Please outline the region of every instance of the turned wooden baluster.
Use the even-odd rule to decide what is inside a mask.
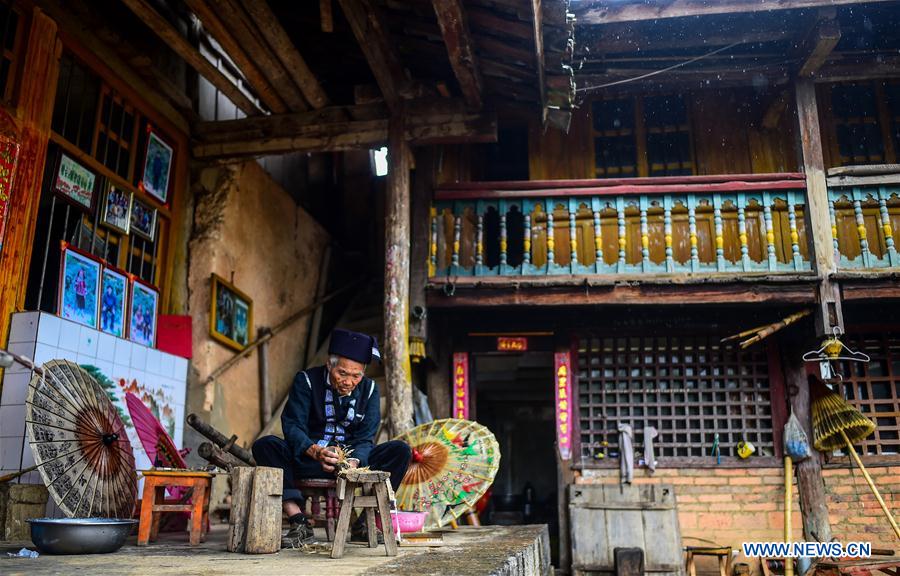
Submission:
[[[499,207],[500,209],[499,221],[500,225],[500,273],[504,272],[508,262],[508,243],[507,220],[507,208],[505,202],[501,202]]]
[[[869,244],[867,238],[867,232],[861,202],[864,193],[858,188],[853,188],[853,205],[858,234],[863,267],[871,267]]]
[[[480,272],[484,264],[484,240],[483,236],[484,226],[484,216],[483,212],[480,208],[476,217],[476,256],[475,260],[476,268],[476,275]]]
[[[649,252],[649,233],[648,220],[649,198],[642,195],[639,200],[640,220],[641,243],[642,263],[642,272],[649,272],[650,265]]]
[[[831,227],[831,232],[833,243],[834,256],[836,264],[840,263],[840,253],[837,224],[836,219],[835,204],[836,200],[832,198],[829,198],[828,206],[829,210],[829,215]]]
[[[451,262],[453,270],[458,272],[460,256],[461,237],[462,225],[462,216],[455,209],[454,220],[454,235],[452,257]]]
[[[772,199],[767,192],[764,196],[764,220],[766,233],[767,253],[768,261],[770,270],[777,270],[777,262],[775,244],[775,238],[771,208]]]
[[[569,238],[570,260],[570,270],[574,273],[578,265],[577,242],[577,210],[578,208],[576,199],[571,199],[569,203]]]
[[[795,270],[802,270],[802,256],[799,247],[799,233],[796,220],[796,212],[794,200],[794,194],[791,192],[787,192],[787,207],[789,223],[791,243],[792,253],[792,258]]]
[[[742,269],[747,272],[750,268],[750,263],[745,210],[747,199],[744,194],[738,194],[738,229],[741,255]]]
[[[688,195],[688,215],[690,242],[691,270],[695,272],[699,270],[699,260],[698,241],[696,219],[696,212],[695,208],[696,204],[696,196],[692,195]]]
[[[548,274],[551,273],[551,269],[555,265],[554,258],[554,250],[555,244],[554,231],[553,212],[554,210],[552,201],[548,201],[547,206],[548,207],[547,214],[547,267]]]
[[[664,238],[665,248],[666,268],[667,272],[674,272],[673,241],[673,237],[672,214],[673,200],[671,196],[667,195],[664,198]]]
[[[616,204],[618,231],[618,244],[619,248],[618,255],[618,272],[625,272],[626,260],[626,248],[627,244],[626,233],[626,224],[624,202],[624,198],[620,196],[616,198]]]
[[[885,240],[887,259],[889,264],[893,266],[898,263],[898,256],[895,246],[889,212],[888,213],[887,201],[889,194],[885,187],[879,187],[879,212],[881,216],[881,226]]]
[[[726,266],[724,255],[724,247],[723,224],[721,209],[722,200],[720,195],[716,194],[713,196],[714,216],[715,244],[717,270],[724,271]]]
[[[430,209],[431,225],[431,230],[429,256],[429,276],[433,276],[436,275],[437,266],[438,236],[438,232],[437,209],[433,205]]]
[[[603,259],[603,250],[602,233],[601,218],[600,199],[595,197],[591,200],[592,205],[592,209],[594,233],[595,255],[595,269],[598,273],[604,264]]]
[[[524,215],[523,254],[523,273],[525,267],[530,266],[531,262],[532,231],[531,218],[531,213],[526,210]]]

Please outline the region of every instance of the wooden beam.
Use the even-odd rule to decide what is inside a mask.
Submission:
[[[819,336],[826,336],[832,334],[832,326],[838,326],[843,329],[843,321],[838,290],[836,285],[832,284],[828,277],[836,270],[836,258],[830,222],[828,191],[825,172],[818,113],[814,83],[808,79],[799,79],[796,83],[797,112],[801,142],[802,157],[807,186],[807,203],[804,212],[811,264],[820,281],[817,313],[815,315],[816,329]]]
[[[283,27],[265,1],[251,1],[243,4],[275,55],[283,65],[288,74],[312,107],[318,109],[325,107],[329,102],[328,98],[317,79],[310,69]]]
[[[123,0],[124,4],[130,8],[145,24],[179,56],[190,66],[209,81],[241,110],[250,117],[262,113],[260,108],[193,46],[186,39],[179,31],[164,18],[145,0]]]
[[[331,33],[334,29],[332,0],[320,0],[320,24],[322,32]]]
[[[538,88],[540,97],[541,115],[542,124],[546,124],[547,115],[546,102],[546,86],[545,81],[544,58],[543,19],[542,0],[531,0],[531,4],[533,20],[534,41],[535,53],[535,66],[538,83]]]
[[[388,112],[382,104],[371,104],[359,106],[326,108],[318,111],[238,120],[200,123],[195,125],[193,155],[199,159],[232,158],[303,151],[312,152],[375,148],[386,144],[388,137]],[[495,113],[467,113],[459,101],[439,102],[418,106],[411,105],[405,127],[407,141],[412,145],[472,142],[495,142],[497,135],[497,122]]]
[[[821,21],[817,27],[815,32],[809,42],[809,53],[799,71],[798,76],[802,78],[813,76],[819,70],[841,38],[841,32],[839,23],[833,19]]]
[[[344,13],[390,110],[395,111],[399,109],[401,99],[406,89],[408,81],[399,56],[382,17],[371,0],[339,0]]]
[[[466,16],[461,0],[434,0],[432,2],[446,47],[450,62],[464,98],[469,107],[479,110],[482,106],[482,96],[483,84]]]
[[[300,90],[294,83],[288,71],[273,53],[263,39],[268,35],[268,31],[258,29],[247,13],[244,4],[238,0],[208,0],[222,21],[238,43],[242,46],[268,80],[271,85],[287,105],[288,109],[292,111],[303,111],[309,108]]]
[[[389,134],[389,169],[387,186],[385,236],[384,314],[385,346],[384,368],[387,385],[391,436],[397,436],[414,426],[411,371],[408,350],[410,235],[410,152],[406,140],[405,116],[401,112],[390,119]]]
[[[579,26],[664,19],[740,13],[745,14],[792,9],[811,8],[881,2],[887,2],[893,0],[785,0],[775,1],[743,0],[720,0],[713,2],[706,0],[674,0],[670,2],[611,3],[606,0],[596,1],[591,2],[577,3],[572,6]]]
[[[219,16],[217,11],[210,6],[208,0],[185,0],[188,7],[198,18],[207,32],[215,39],[245,77],[248,83],[259,96],[262,102],[274,113],[280,114],[288,111],[287,105],[277,93],[269,81],[261,72],[254,59],[250,57],[244,47],[226,28]]]

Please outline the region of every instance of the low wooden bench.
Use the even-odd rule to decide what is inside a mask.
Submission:
[[[331,555],[332,558],[342,558],[350,526],[350,519],[354,507],[363,508],[366,515],[369,548],[377,547],[377,538],[375,516],[377,511],[381,521],[384,543],[387,556],[397,556],[398,548],[390,512],[389,491],[389,483],[390,473],[381,471],[361,471],[351,470],[342,475],[338,482],[344,484],[338,488],[337,496],[342,501]],[[362,496],[354,495],[357,489],[361,490]]]
[[[161,514],[169,512],[189,512],[191,516],[189,525],[190,545],[197,546],[205,539],[212,475],[203,471],[179,470],[148,470],[143,472],[144,484],[137,542],[137,546],[143,546],[156,539],[158,535]],[[180,487],[192,489],[191,502],[186,503],[181,501],[165,498],[166,487]]]

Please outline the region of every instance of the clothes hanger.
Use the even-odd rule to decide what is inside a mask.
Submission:
[[[833,326],[833,336],[823,341],[822,346],[817,350],[809,351],[803,354],[802,359],[807,362],[817,362],[842,360],[867,363],[872,360],[868,355],[860,351],[855,351],[846,346],[839,338],[843,333],[839,326]]]

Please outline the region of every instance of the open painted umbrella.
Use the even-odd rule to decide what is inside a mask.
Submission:
[[[441,527],[456,519],[472,508],[492,483],[498,469],[500,457],[499,447],[495,437],[486,427],[475,422],[457,419],[442,419],[414,428],[396,438],[408,443],[413,448],[413,457],[406,474],[397,492],[398,507],[402,510],[427,512],[426,529]]]
[[[184,469],[188,468],[187,464],[164,427],[137,395],[130,392],[126,393],[126,403],[136,432],[149,459],[154,467],[163,468],[175,468]],[[178,487],[169,487],[168,492],[174,498],[180,498],[187,493],[189,489]]]
[[[99,384],[89,373],[73,362],[54,359],[39,368],[17,356],[15,358],[36,372],[30,381],[26,404],[26,425],[34,458],[45,484],[59,507],[70,517],[131,518],[134,509],[137,490],[137,480],[134,457],[123,423],[110,399]]]

